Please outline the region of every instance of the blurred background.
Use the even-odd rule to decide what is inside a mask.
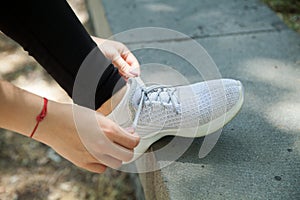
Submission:
[[[300,1],[298,0],[261,0],[265,3],[273,10],[274,10],[281,19],[291,28],[300,33]]]
[[[79,199],[136,199],[135,194],[135,189],[132,185],[128,174],[119,172],[114,170],[108,170],[103,174],[93,174],[78,168],[56,154],[51,148],[27,138],[11,132],[0,129],[0,200],[20,199],[24,200],[41,199],[58,200]],[[62,102],[72,102],[66,94],[35,60],[16,43],[0,32],[0,78],[8,81],[22,88],[42,96],[47,96],[49,99]],[[261,0],[270,6],[288,26],[300,33],[300,1],[296,0]],[[93,34],[93,30],[86,7],[86,2],[83,0],[68,0],[71,6],[81,21],[90,33]]]

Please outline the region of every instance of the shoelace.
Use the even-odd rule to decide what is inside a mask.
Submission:
[[[141,96],[137,111],[136,112],[132,127],[136,129],[138,121],[143,106],[146,102],[148,99],[150,106],[154,101],[156,102],[160,102],[160,104],[164,107],[171,104],[177,114],[179,113],[179,105],[180,103],[178,99],[174,93],[176,92],[176,88],[169,88],[168,86],[164,86],[158,85],[160,86],[152,86],[148,88],[142,88],[141,91]],[[162,97],[161,94],[166,94],[167,96]],[[151,94],[155,94],[151,96],[151,99],[150,96]]]

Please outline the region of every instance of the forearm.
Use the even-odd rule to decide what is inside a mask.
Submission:
[[[0,117],[0,127],[20,133],[24,135],[29,136],[36,122],[35,119],[36,116],[40,111],[42,107],[42,98],[16,87],[9,83],[4,81],[0,81],[0,108],[1,112]]]
[[[30,136],[36,124],[36,116],[41,112],[43,105],[43,98],[31,93],[16,87],[10,83],[0,80],[0,127],[6,129],[19,133],[26,136]],[[73,126],[72,115],[72,105],[62,104],[53,101],[49,101],[48,106],[48,111],[46,116],[44,119],[39,125],[34,137],[37,140],[49,144],[49,141],[55,132],[57,132],[60,126],[60,129],[63,125],[67,132],[71,129],[75,129],[75,126]],[[62,120],[59,120],[61,116],[69,123],[63,124]]]

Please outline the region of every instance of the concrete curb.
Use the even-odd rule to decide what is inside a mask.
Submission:
[[[105,11],[102,5],[102,0],[86,0],[87,5],[89,12],[90,18],[91,16],[91,21],[93,26],[95,35],[102,38],[108,38],[112,36],[112,33],[108,22],[105,13]]]

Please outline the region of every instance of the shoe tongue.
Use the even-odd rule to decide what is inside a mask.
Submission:
[[[142,94],[142,89],[144,86],[144,84],[140,78],[135,78],[130,80],[131,82],[131,86],[129,94],[129,100],[132,107],[136,110],[140,102]]]
[[[120,125],[123,126],[129,125],[128,124],[132,118],[134,114],[132,108],[136,110],[136,105],[138,105],[140,100],[142,91],[141,89],[144,84],[140,78],[136,78],[132,78],[128,80],[127,87],[128,87],[126,92],[122,100],[121,101],[112,112],[108,117]]]
[[[141,87],[138,87],[133,93],[131,100],[131,102],[130,102],[132,106],[135,110],[137,109],[141,99],[142,94],[142,90]]]

